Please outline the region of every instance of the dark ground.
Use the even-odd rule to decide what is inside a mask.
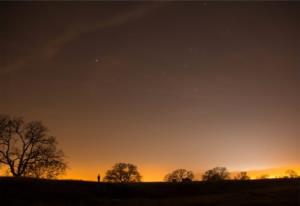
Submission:
[[[0,178],[0,205],[6,206],[7,205],[54,206],[113,205],[124,205],[137,206],[149,205],[153,206],[160,205],[181,205],[188,206],[197,205],[210,206],[214,205],[231,206],[241,205],[246,206],[300,206],[300,179],[253,180],[247,181],[228,181],[213,183],[200,182],[184,183],[147,183],[125,184],[113,184],[78,181],[68,181],[40,180],[25,178]]]

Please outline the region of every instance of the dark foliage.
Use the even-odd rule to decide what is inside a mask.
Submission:
[[[203,174],[202,179],[205,181],[217,181],[226,180],[230,178],[230,174],[225,167],[216,167],[212,169],[207,171]]]
[[[164,180],[168,182],[189,182],[189,179],[191,182],[194,178],[194,175],[192,171],[189,171],[185,169],[177,169],[170,173],[165,176]]]
[[[286,173],[286,177],[289,178],[298,178],[299,176],[296,171],[290,169],[285,172]]]
[[[237,180],[249,180],[250,178],[247,173],[248,172],[241,172],[237,174],[234,179]]]
[[[129,163],[116,163],[113,167],[112,169],[107,171],[105,177],[104,176],[104,181],[108,182],[119,183],[139,182],[140,182],[142,177],[138,171],[137,166],[134,165]]]

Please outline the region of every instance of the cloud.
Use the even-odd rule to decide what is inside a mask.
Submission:
[[[18,58],[13,62],[1,67],[0,73],[14,72],[33,62],[39,61],[48,60],[52,58],[69,42],[78,38],[84,34],[93,32],[98,30],[112,27],[124,24],[134,20],[137,20],[156,8],[157,8],[163,4],[151,3],[153,4],[145,3],[128,11],[124,12],[112,17],[110,16],[106,18],[102,19],[98,19],[91,21],[87,19],[84,21],[78,21],[73,23],[69,23],[64,31],[51,38],[47,40],[45,44],[34,50],[31,55],[23,56]]]

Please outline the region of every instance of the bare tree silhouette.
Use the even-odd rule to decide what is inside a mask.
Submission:
[[[202,179],[205,181],[217,181],[230,179],[230,174],[225,167],[216,167],[212,169],[207,171],[203,174]]]
[[[120,183],[139,182],[141,182],[141,178],[142,178],[139,172],[138,171],[137,166],[134,165],[129,163],[116,163],[113,167],[112,169],[107,171],[105,176],[103,180],[107,182]]]
[[[264,174],[260,175],[257,179],[266,179],[270,178],[270,175],[268,174]]]
[[[182,181],[186,182],[191,181],[194,179],[194,175],[192,171],[189,171],[185,169],[178,169],[168,174],[164,177],[164,180],[168,182],[184,182]]]
[[[0,164],[7,166],[9,172],[14,176],[27,176],[41,178],[54,178],[65,172],[67,166],[64,160],[64,155],[62,151],[57,149],[57,142],[55,137],[47,135],[48,130],[40,121],[33,121],[25,123],[22,118],[12,118],[6,115],[0,115]]]
[[[289,178],[295,178],[299,177],[296,171],[295,171],[291,169],[290,169],[285,172],[285,173],[288,179]]]
[[[243,171],[239,173],[235,176],[234,180],[235,179],[236,180],[249,180],[250,178],[247,173],[248,172]]]

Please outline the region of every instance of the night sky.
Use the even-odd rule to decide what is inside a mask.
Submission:
[[[138,165],[144,181],[161,180],[166,173],[176,168],[184,168],[198,172],[217,166],[225,166],[230,170],[255,170],[287,166],[300,166],[299,152],[300,78],[300,2],[281,3],[277,2],[254,3],[196,2],[185,3],[179,2],[75,2],[53,3],[46,2],[10,3],[0,2],[0,113],[23,117],[27,120],[41,120],[57,138],[67,157],[70,168],[65,178],[94,179],[99,172],[102,176],[115,162],[128,162]]]

